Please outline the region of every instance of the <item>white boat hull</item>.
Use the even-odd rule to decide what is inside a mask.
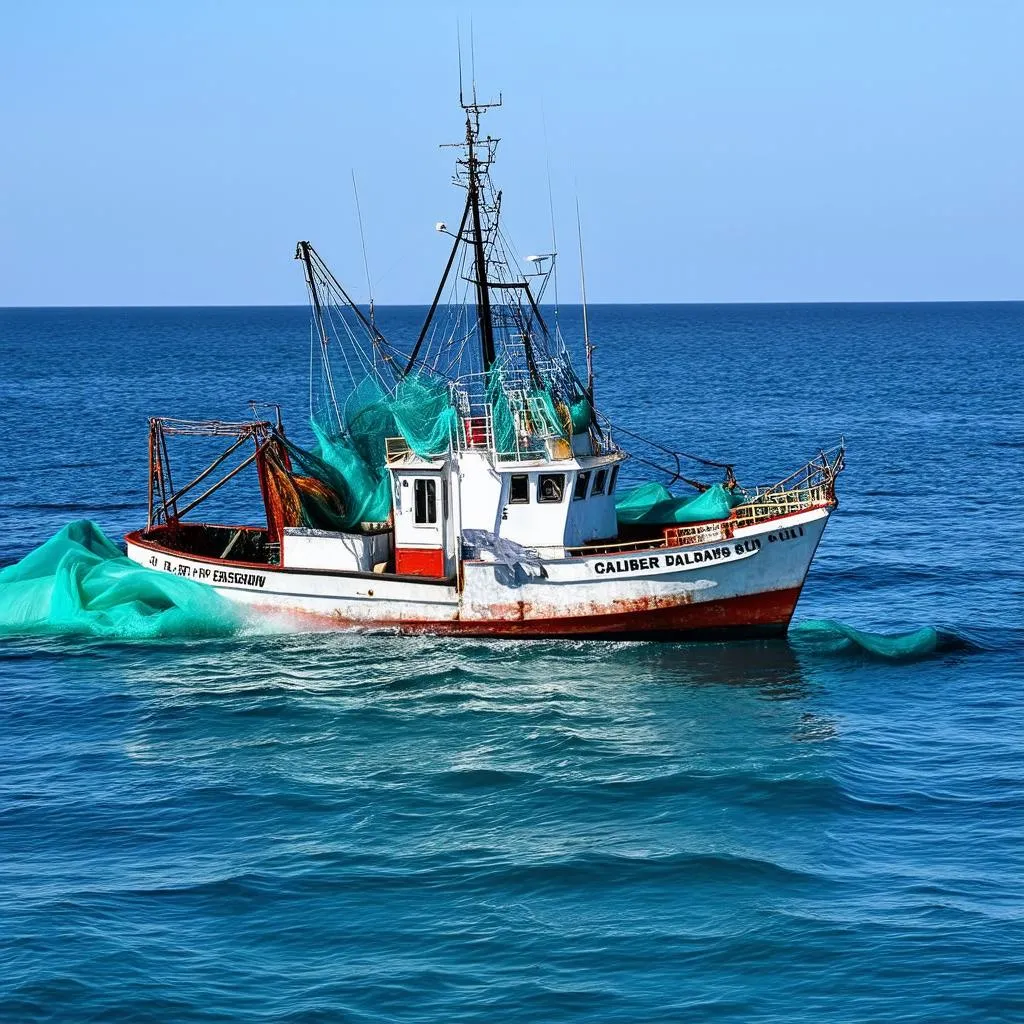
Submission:
[[[831,509],[821,506],[735,531],[731,538],[700,545],[613,550],[603,553],[506,564],[483,560],[462,561],[460,580],[439,581],[388,574],[293,569],[180,554],[138,532],[127,537],[128,556],[138,564],[206,584],[228,599],[267,613],[285,613],[319,628],[378,628],[398,631],[508,636],[593,636],[662,639],[782,634],[788,625]]]

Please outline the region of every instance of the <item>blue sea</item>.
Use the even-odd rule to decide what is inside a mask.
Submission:
[[[950,304],[592,307],[598,403],[615,420],[684,450],[735,463],[740,481],[770,483],[845,435],[849,468],[788,640],[707,645],[586,642],[514,642],[296,633],[249,622],[215,635],[197,628],[151,641],[50,632],[0,637],[0,1021],[361,1022],[453,1021],[1007,1022],[1024,1020],[1024,576],[1020,543],[1024,488],[1024,303]],[[246,418],[246,399],[282,403],[286,428],[302,443],[307,431],[309,323],[303,308],[0,310],[0,565],[14,563],[74,519],[92,519],[115,541],[145,519],[147,416]],[[407,340],[423,311],[386,307],[378,313],[384,332]],[[258,515],[253,483],[220,498],[225,514]],[[877,638],[925,627],[933,640],[900,652]],[[579,310],[565,309],[562,329],[578,337]]]

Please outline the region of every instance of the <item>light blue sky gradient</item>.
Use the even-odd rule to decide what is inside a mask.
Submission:
[[[480,92],[505,94],[505,106],[486,123],[503,140],[494,176],[506,192],[506,221],[522,254],[550,248],[546,165],[551,169],[565,302],[577,298],[574,207],[577,191],[582,208],[591,301],[783,301],[1011,299],[1024,294],[1024,3],[998,0],[854,2],[503,3],[486,5],[308,0],[269,2],[6,0],[0,34],[0,305],[299,304],[305,299],[300,272],[291,259],[296,239],[309,238],[361,300],[365,285],[349,174],[357,174],[377,303],[428,303],[445,258],[448,242],[433,231],[436,220],[458,221],[461,195],[449,185],[452,152],[437,145],[460,137],[455,46],[457,21],[466,37],[472,13]]]

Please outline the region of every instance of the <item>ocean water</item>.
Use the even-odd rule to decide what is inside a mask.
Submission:
[[[740,480],[770,483],[843,434],[850,446],[840,496],[787,641],[711,645],[481,641],[288,632],[251,623],[213,637],[193,628],[153,641],[55,634],[0,637],[0,1021],[1015,1021],[1024,1019],[1024,583],[1020,539],[1024,484],[1024,303],[1005,304],[594,307],[599,404],[617,420],[693,452],[735,461]],[[246,416],[245,399],[277,401],[300,442],[306,433],[308,320],[301,308],[0,310],[0,565],[15,562],[73,519],[92,518],[115,540],[144,519],[147,416]],[[407,338],[420,310],[382,309],[384,331]],[[223,495],[223,514],[256,515],[251,490]],[[901,653],[877,636],[928,629]],[[562,311],[567,333],[580,316]]]

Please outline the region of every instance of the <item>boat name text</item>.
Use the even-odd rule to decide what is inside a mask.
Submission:
[[[266,582],[266,576],[261,574],[231,571],[201,567],[193,567],[180,563],[176,565],[169,561],[165,560],[162,566],[163,571],[210,584],[233,584],[254,587],[264,587]],[[155,557],[150,559],[150,564],[155,567],[157,561]]]
[[[672,554],[625,558],[603,561],[594,564],[594,571],[598,575],[655,570],[700,564],[732,558],[732,552],[727,545],[713,548]],[[743,550],[738,545],[738,553]]]
[[[593,572],[598,575],[604,575],[650,571],[663,571],[667,568],[679,568],[727,560],[735,556],[746,557],[758,552],[762,546],[761,538],[747,538],[730,545],[726,544],[709,548],[638,557],[626,557],[604,560],[593,563]],[[770,544],[798,539],[804,535],[803,526],[797,526],[776,531],[767,535],[766,539]]]

